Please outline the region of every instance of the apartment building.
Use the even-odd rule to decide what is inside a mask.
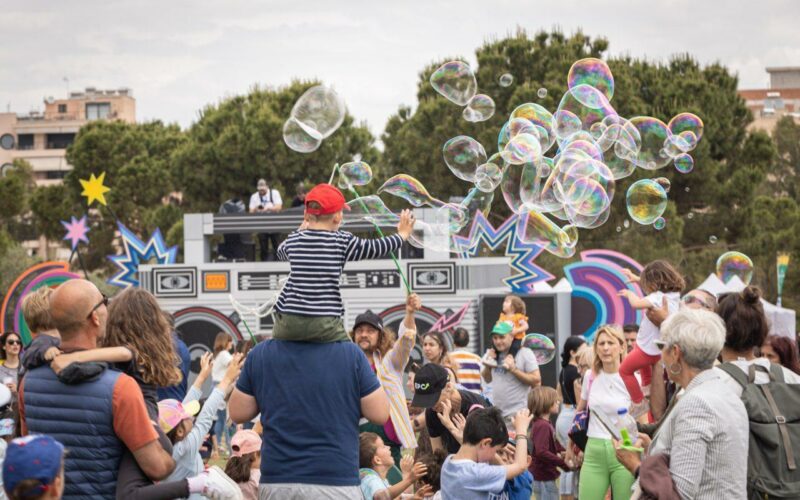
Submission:
[[[785,116],[791,116],[800,123],[800,67],[773,67],[765,69],[770,77],[770,84],[768,89],[752,89],[738,90],[739,94],[746,102],[747,107],[751,110],[755,121],[749,127],[771,132],[779,119]]]

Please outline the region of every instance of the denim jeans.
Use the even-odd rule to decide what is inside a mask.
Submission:
[[[224,432],[226,438],[225,448],[230,454],[230,444],[233,433],[233,426],[226,425],[227,421],[227,408],[218,409],[216,420],[214,424],[213,432],[216,439],[218,449],[222,451],[222,437]]]
[[[539,481],[533,480],[533,490],[536,500],[559,500],[559,492],[557,487],[555,481]]]

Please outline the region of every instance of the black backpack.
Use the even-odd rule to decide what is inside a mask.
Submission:
[[[781,365],[771,364],[770,370],[755,364],[750,365],[747,375],[733,363],[725,363],[718,367],[728,374],[742,386],[743,390],[741,397],[749,417],[749,443],[747,481],[749,499],[800,499],[800,470],[797,466],[798,458],[796,454],[800,449],[800,385],[786,383]],[[756,369],[768,373],[770,380],[765,384],[754,384]]]

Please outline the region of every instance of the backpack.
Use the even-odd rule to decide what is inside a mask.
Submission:
[[[743,390],[741,398],[746,409],[749,421],[749,437],[747,482],[749,499],[800,499],[800,470],[797,466],[797,454],[800,450],[800,385],[786,383],[781,365],[771,364],[770,370],[755,364],[751,364],[747,375],[733,363],[724,363],[718,367],[728,374],[742,386]],[[767,384],[754,384],[756,369],[765,372],[771,377]]]

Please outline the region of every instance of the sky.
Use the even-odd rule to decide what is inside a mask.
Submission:
[[[158,119],[190,127],[203,107],[229,96],[245,93],[255,85],[278,87],[289,83],[293,78],[321,80],[341,93],[351,114],[379,136],[388,118],[402,105],[415,105],[418,74],[429,62],[458,57],[475,63],[475,49],[488,40],[500,38],[522,27],[530,33],[558,28],[568,35],[580,29],[589,37],[605,36],[610,42],[610,55],[626,54],[663,62],[676,53],[690,53],[704,64],[722,62],[740,77],[740,88],[767,88],[766,66],[800,66],[800,0],[726,0],[554,0],[367,1],[305,0],[290,2],[230,0],[97,0],[66,2],[31,0],[3,0],[0,23],[0,109],[21,113],[43,109],[43,99],[92,86],[101,89],[127,87],[133,89],[139,121]]]

